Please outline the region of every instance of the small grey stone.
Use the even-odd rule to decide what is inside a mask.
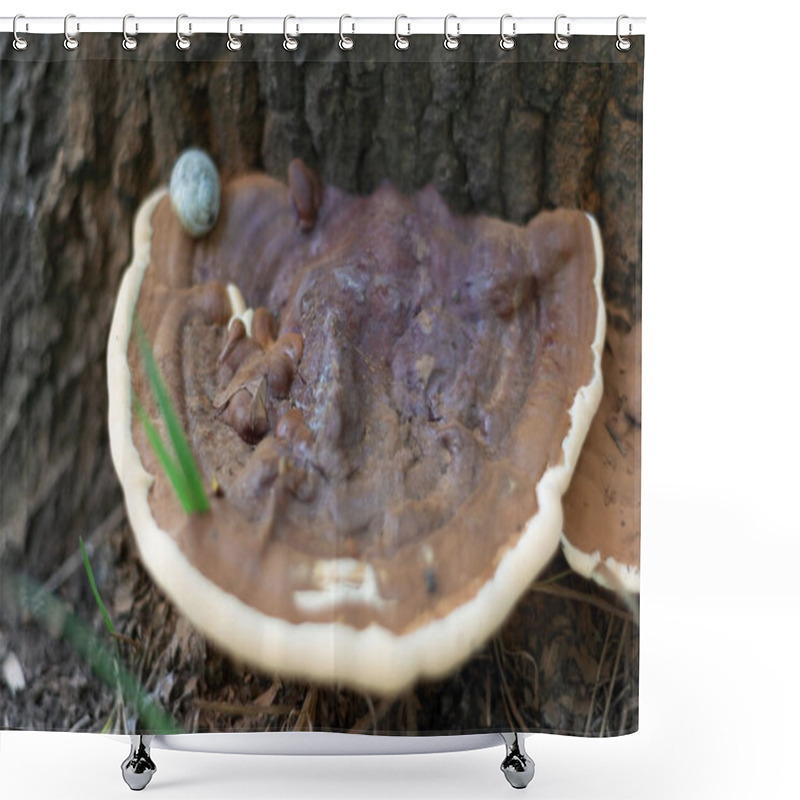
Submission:
[[[172,208],[184,230],[193,237],[202,237],[213,229],[219,213],[221,192],[219,175],[213,161],[204,151],[197,149],[190,149],[183,152],[174,165],[171,176],[169,189]]]

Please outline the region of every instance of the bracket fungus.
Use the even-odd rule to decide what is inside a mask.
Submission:
[[[398,692],[418,678],[442,676],[464,661],[494,633],[531,581],[557,550],[562,527],[562,500],[602,392],[601,356],[606,324],[601,292],[602,251],[596,222],[581,211],[542,212],[524,228],[483,216],[455,216],[432,187],[408,197],[386,183],[367,196],[354,196],[322,183],[307,166],[293,162],[287,184],[261,174],[244,175],[223,185],[218,221],[205,238],[191,238],[180,226],[163,189],[145,200],[135,220],[133,258],[119,290],[108,350],[111,449],[141,557],[155,581],[201,632],[237,658],[259,668],[384,693]],[[209,493],[209,511],[190,515],[183,510],[132,407],[134,395],[161,428],[132,332],[134,314],[141,322]]]
[[[564,527],[562,543],[567,561],[575,571],[622,595],[639,592],[640,501],[639,488],[641,449],[641,319],[631,326],[625,312],[609,309],[609,323],[603,357],[604,390],[600,406],[587,436],[570,487],[564,498]]]

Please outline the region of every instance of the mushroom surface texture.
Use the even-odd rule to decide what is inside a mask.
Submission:
[[[639,592],[640,525],[641,401],[641,320],[631,325],[625,312],[609,309],[609,321],[603,359],[604,389],[601,404],[590,429],[569,489],[564,498],[564,527],[562,543],[566,559],[575,571],[622,595]]]
[[[200,631],[239,660],[265,670],[387,694],[401,691],[419,678],[444,676],[462,663],[495,632],[532,580],[557,550],[562,529],[562,499],[602,393],[601,352],[605,334],[600,234],[593,218],[580,211],[545,211],[523,227],[482,216],[455,216],[431,186],[409,197],[385,183],[369,196],[354,196],[322,184],[305,166],[293,161],[288,184],[258,173],[239,177],[223,186],[219,219],[209,235],[199,240],[185,234],[163,190],[145,200],[135,220],[133,257],[118,294],[108,349],[111,451],[142,560],[155,581]],[[185,432],[210,500],[209,512],[185,513],[131,404],[136,396],[159,431],[166,428],[148,386],[133,318],[140,320]]]

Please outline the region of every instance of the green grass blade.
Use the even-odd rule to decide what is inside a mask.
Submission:
[[[109,632],[113,635],[115,632],[112,622],[105,606],[101,598],[99,593],[85,546],[83,538],[81,536],[79,541],[85,567],[94,596],[97,604],[100,609]]]
[[[114,719],[115,711],[112,711],[107,720],[101,731],[102,734],[106,734],[111,728]]]
[[[192,496],[186,484],[186,478],[179,466],[169,453],[159,433],[148,417],[138,398],[134,397],[134,403],[138,415],[145,429],[146,434],[173,488],[185,511],[190,514],[196,510],[194,505]]]
[[[133,674],[126,669],[112,650],[107,647],[86,622],[71,612],[67,605],[50,593],[39,583],[23,575],[3,572],[0,576],[0,592],[4,604],[8,600],[35,619],[51,636],[63,638],[86,662],[95,674],[109,686],[115,689],[119,687],[125,702],[131,704],[137,711],[143,733],[170,734],[183,732],[177,722],[144,689]]]
[[[188,513],[203,513],[209,509],[209,501],[204,489],[201,476],[183,431],[181,423],[174,409],[166,386],[156,364],[152,351],[140,324],[137,323],[136,330],[143,361],[148,380],[166,425],[168,434],[179,466],[183,476],[188,505],[181,500]],[[162,447],[163,453],[167,451]]]

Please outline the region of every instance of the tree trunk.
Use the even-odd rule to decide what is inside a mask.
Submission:
[[[611,38],[576,38],[566,53],[555,52],[551,37],[523,37],[512,52],[501,52],[495,37],[466,37],[457,51],[444,51],[440,37],[414,37],[409,52],[397,53],[391,37],[358,37],[354,51],[341,54],[335,37],[304,35],[295,54],[282,49],[282,37],[245,37],[242,52],[229,54],[221,37],[197,36],[186,53],[176,51],[173,36],[142,36],[136,52],[122,51],[119,35],[84,35],[76,53],[65,53],[57,36],[35,37],[23,54],[12,50],[10,34],[0,38],[0,237],[0,311],[2,318],[0,345],[0,556],[46,577],[121,500],[110,458],[106,429],[105,349],[117,287],[131,254],[131,221],[140,202],[155,187],[166,182],[177,155],[191,145],[208,150],[225,178],[256,168],[284,178],[289,160],[298,156],[317,169],[324,180],[350,192],[368,193],[386,179],[410,193],[432,182],[456,211],[490,214],[523,224],[540,210],[558,206],[583,208],[598,216],[606,251],[606,298],[640,317],[642,43],[630,54],[618,54]]]

